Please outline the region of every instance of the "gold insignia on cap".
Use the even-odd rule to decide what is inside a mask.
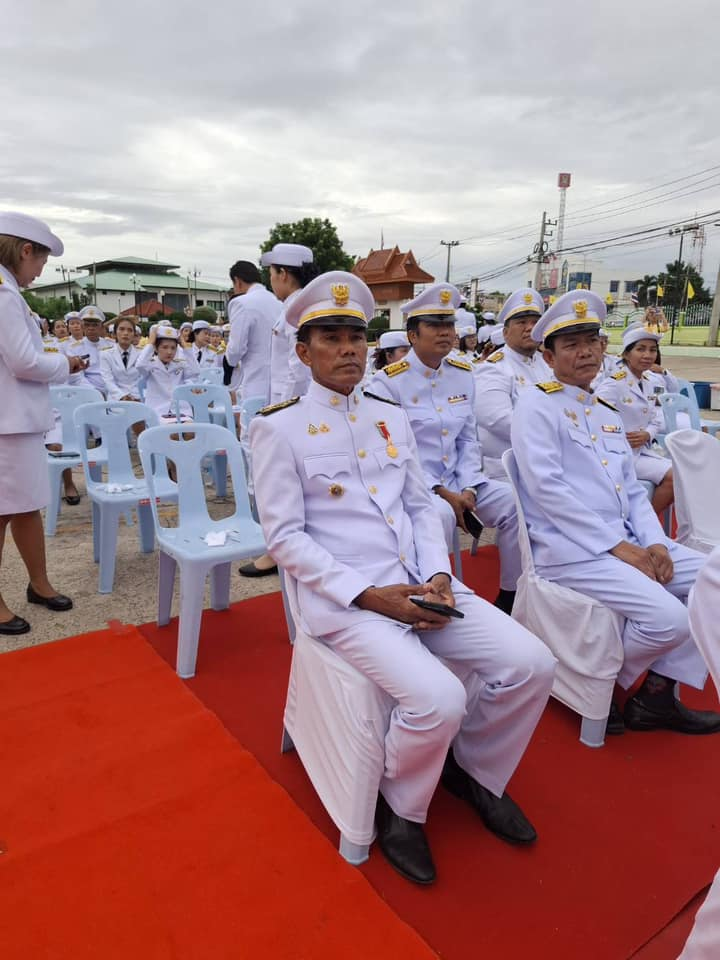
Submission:
[[[525,293],[522,298],[524,303],[528,305],[532,303],[533,299],[532,294],[528,293]]]
[[[586,317],[588,309],[588,305],[587,301],[583,300],[578,300],[573,305],[575,314],[577,318],[582,319]]]
[[[350,295],[350,289],[348,284],[333,284],[331,287],[331,294],[336,306],[344,306],[348,303]]]
[[[450,290],[442,290],[439,295],[440,302],[444,305],[447,305],[451,300],[452,295]]]
[[[337,497],[341,497],[344,493],[344,487],[340,484],[334,483],[329,486],[329,492],[332,496]]]

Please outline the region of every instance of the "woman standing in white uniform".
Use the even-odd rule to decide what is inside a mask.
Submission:
[[[654,386],[648,374],[657,357],[657,344],[663,335],[647,331],[644,326],[627,327],[623,335],[623,366],[602,383],[598,389],[598,395],[616,407],[623,421],[627,439],[635,457],[635,468],[638,479],[652,482],[656,486],[651,503],[656,512],[664,511],[674,500],[671,461],[651,446],[655,437],[665,429],[664,417],[654,392]]]
[[[21,213],[0,213],[0,478],[0,553],[8,526],[28,572],[27,600],[58,611],[71,609],[72,601],[55,590],[48,580],[45,555],[44,536],[40,511],[49,502],[49,485],[44,434],[53,424],[48,384],[66,382],[70,373],[83,370],[84,362],[78,358],[69,358],[61,353],[45,353],[40,332],[20,291],[40,275],[49,255],[61,256],[64,245],[43,222]],[[17,635],[30,631],[30,623],[12,612],[0,596],[0,634]]]

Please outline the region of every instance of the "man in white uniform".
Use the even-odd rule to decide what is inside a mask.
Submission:
[[[416,456],[415,438],[406,416],[396,404],[365,395],[357,388],[365,369],[367,324],[375,309],[372,294],[357,276],[335,271],[314,279],[288,306],[287,322],[298,329],[297,351],[314,376],[307,395],[262,410],[250,429],[259,514],[269,551],[280,566],[298,581],[298,600],[311,632],[396,699],[385,741],[386,762],[377,811],[378,842],[390,862],[405,877],[419,883],[432,883],[436,872],[422,827],[438,779],[477,810],[489,829],[511,843],[534,841],[536,832],[505,791],[547,700],[554,671],[554,658],[538,639],[451,577],[442,530]],[[411,595],[460,610],[466,617],[459,620],[412,604]],[[453,668],[467,675],[467,667],[484,682],[471,701]]]
[[[538,382],[549,379],[551,375],[550,369],[537,351],[537,345],[532,338],[532,329],[544,310],[544,301],[537,291],[526,288],[515,291],[508,297],[498,317],[504,337],[505,347],[491,354],[485,362],[475,366],[475,413],[478,425],[478,433],[483,452],[483,470],[489,477],[506,481],[506,475],[501,460],[502,454],[511,447],[510,432],[513,412],[520,393]]]
[[[230,270],[234,290],[237,296],[231,300],[228,308],[231,330],[226,355],[227,363],[234,368],[240,365],[238,392],[238,403],[261,396],[267,403],[270,396],[270,366],[272,331],[274,323],[282,309],[280,301],[262,285],[259,271],[255,265],[246,261],[237,261]]]
[[[554,379],[523,393],[515,411],[511,434],[520,480],[520,494],[528,526],[534,559],[539,576],[590,596],[626,618],[623,634],[625,657],[617,682],[626,690],[648,670],[641,688],[625,705],[624,724],[634,730],[668,729],[685,733],[712,733],[720,731],[720,714],[689,710],[673,696],[675,681],[702,689],[708,672],[690,633],[685,600],[706,557],[667,538],[635,473],[633,458],[619,414],[609,403],[591,393],[590,384],[600,364],[601,350],[598,331],[606,315],[603,300],[588,290],[577,290],[561,296],[536,324],[532,336],[545,344],[544,360],[553,368]],[[622,719],[615,708],[608,723],[608,733],[623,733]]]
[[[373,377],[368,386],[370,393],[399,402],[410,419],[428,489],[436,495],[434,502],[442,520],[448,549],[452,550],[455,527],[468,531],[466,510],[474,513],[481,523],[497,528],[497,541],[501,564],[500,591],[495,603],[507,613],[511,612],[521,565],[517,535],[517,515],[513,496],[507,485],[485,476],[482,470],[482,452],[477,435],[477,425],[474,413],[474,378],[472,365],[449,356],[454,332],[454,311],[460,295],[450,283],[439,283],[429,287],[402,308],[407,318],[407,330],[412,348],[402,361],[387,366]]]
[[[106,387],[101,371],[100,362],[100,347],[106,345],[100,336],[105,317],[103,312],[96,305],[86,305],[79,313],[79,319],[82,321],[85,335],[83,341],[84,352],[88,357],[88,365],[84,372],[85,383],[100,391],[105,397]]]

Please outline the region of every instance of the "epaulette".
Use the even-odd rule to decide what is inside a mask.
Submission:
[[[537,383],[536,387],[545,393],[548,394],[560,391],[564,389],[564,385],[557,381],[549,381],[547,382]]]
[[[389,377],[392,377],[404,372],[410,368],[410,363],[404,359],[390,364],[382,368],[384,373]]]
[[[487,358],[487,362],[494,363],[498,362],[504,358],[504,352],[500,351],[495,352]]]
[[[64,337],[62,338],[58,338],[58,342],[61,343],[67,342],[69,339],[69,337]]]
[[[149,342],[149,338],[147,337],[143,337],[139,340],[138,347],[141,348],[147,346]]]
[[[45,346],[44,348],[44,352],[59,352],[59,350],[57,347]]]
[[[281,410],[299,403],[300,397],[296,396],[285,401],[267,406],[257,411],[259,415],[267,416]]]
[[[627,378],[627,370],[621,370],[611,375],[611,378],[618,381]]]
[[[477,364],[483,362],[483,358],[481,357],[475,357],[472,362],[473,364]]]
[[[363,391],[363,396],[382,402],[386,403],[400,407],[401,405],[399,402],[389,398],[379,396],[367,390]]]
[[[465,370],[472,373],[472,368],[470,364],[450,357],[446,357],[445,359],[447,363],[454,367]]]
[[[101,352],[105,352],[114,348],[115,344],[114,343],[99,348]]]
[[[600,397],[597,397],[598,402],[608,408],[617,413],[619,413],[618,409],[613,404],[606,400]]]

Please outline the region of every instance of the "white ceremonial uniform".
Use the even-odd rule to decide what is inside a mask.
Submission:
[[[357,387],[349,396],[336,394],[313,381],[305,397],[254,419],[250,431],[258,510],[269,551],[278,564],[297,580],[299,603],[311,632],[396,699],[385,741],[386,766],[380,790],[394,811],[404,818],[423,823],[451,741],[460,766],[499,797],[523,754],[548,697],[555,661],[545,646],[526,630],[452,579],[457,605],[467,616],[438,630],[415,633],[410,626],[354,605],[354,598],[371,586],[423,583],[439,572],[449,573],[448,558],[436,512],[418,461],[413,432],[403,411],[393,404],[365,397]],[[469,667],[486,682],[472,703],[452,669]]]
[[[507,479],[501,460],[502,454],[511,447],[510,432],[513,411],[520,392],[539,382],[550,379],[551,371],[537,350],[529,357],[506,346],[487,357],[486,362],[476,364],[473,369],[475,374],[475,400],[474,407],[483,455],[483,469],[487,476],[503,480]]]
[[[83,376],[83,382],[88,385],[99,391],[105,396],[107,392],[106,386],[101,372],[100,361],[100,351],[105,348],[106,341],[100,339],[97,343],[90,341],[86,336],[82,341],[84,348],[83,353],[89,355],[88,365],[84,371]]]
[[[59,384],[68,381],[69,362],[61,352],[45,352],[40,332],[25,301],[21,295],[14,274],[0,265],[0,478],[0,516],[36,510],[46,505],[49,499],[47,457],[42,434],[53,426],[53,417],[49,396],[48,383]]]
[[[664,416],[654,393],[654,386],[646,373],[640,380],[624,365],[621,369],[600,384],[596,393],[616,407],[622,419],[626,432],[644,430],[650,434],[650,441],[642,447],[633,450],[636,471],[638,478],[659,485],[671,467],[671,461],[662,455],[658,449],[651,445],[657,434],[665,431]]]
[[[85,336],[78,340],[72,337],[68,337],[58,345],[60,350],[68,357],[82,357],[89,354],[86,344]],[[86,383],[83,370],[70,375],[68,379],[68,383],[73,386],[82,385]]]
[[[286,310],[300,291],[296,290],[283,302],[281,311],[274,322],[272,330],[270,375],[270,397],[271,403],[281,402],[295,396],[300,396],[307,392],[311,377],[309,368],[300,360],[296,353],[297,334],[295,329],[286,322]]]
[[[706,652],[707,662],[717,689],[720,685],[720,619],[717,614],[720,607],[720,546],[712,552],[699,575],[690,597],[689,606],[689,616],[691,631]],[[716,960],[720,953],[720,870],[696,916],[692,931],[678,960]],[[708,651],[713,651],[714,656],[708,655]]]
[[[247,293],[230,301],[228,313],[232,325],[226,355],[229,364],[233,366],[242,365],[238,390],[240,403],[253,397],[262,397],[266,403],[270,395],[270,362],[273,325],[282,309],[282,303],[261,284],[253,284]]]
[[[691,638],[685,601],[705,558],[701,554],[667,538],[636,475],[621,416],[598,397],[578,388],[551,381],[521,395],[514,415],[511,436],[520,478],[520,496],[527,522],[533,554],[539,575],[592,597],[627,618],[623,632],[625,659],[617,681],[626,689],[649,667],[665,676],[702,688],[706,675],[705,665]],[[666,545],[674,565],[674,577],[666,586],[652,580],[636,568],[614,557],[608,552],[623,541],[646,547],[656,544]]]
[[[412,348],[403,360],[385,367],[370,380],[367,388],[370,392],[399,402],[408,415],[416,439],[421,464],[429,491],[438,484],[457,494],[469,487],[477,488],[476,513],[484,524],[497,528],[497,543],[501,559],[501,589],[511,591],[515,590],[521,567],[517,535],[517,517],[512,494],[507,484],[487,478],[482,470],[482,454],[474,412],[474,377],[469,364],[446,357],[437,369],[425,366]],[[449,503],[436,495],[433,502],[441,517],[449,552],[452,548],[456,517]]]
[[[208,344],[204,347],[200,348],[194,344],[191,347],[196,366],[198,370],[202,370],[216,368],[218,364],[222,365],[222,357],[215,348]]]
[[[199,372],[191,348],[178,348],[175,357],[167,365],[159,359],[152,344],[148,343],[141,352],[136,364],[139,373],[147,378],[145,388],[145,403],[154,410],[159,416],[175,418],[175,405],[173,399],[174,388],[182,384],[193,382]],[[190,417],[193,413],[188,403],[182,403],[180,409],[181,415]]]
[[[603,381],[617,372],[623,367],[623,362],[621,357],[612,354],[604,353],[602,359],[601,366],[596,376],[591,383],[591,389],[596,390]]]
[[[101,373],[106,386],[108,400],[117,401],[127,396],[140,400],[140,382],[141,376],[137,364],[142,351],[130,344],[126,352],[122,350],[119,345],[115,344],[104,348],[100,352],[100,359]],[[123,354],[127,354],[126,363],[123,358]]]

